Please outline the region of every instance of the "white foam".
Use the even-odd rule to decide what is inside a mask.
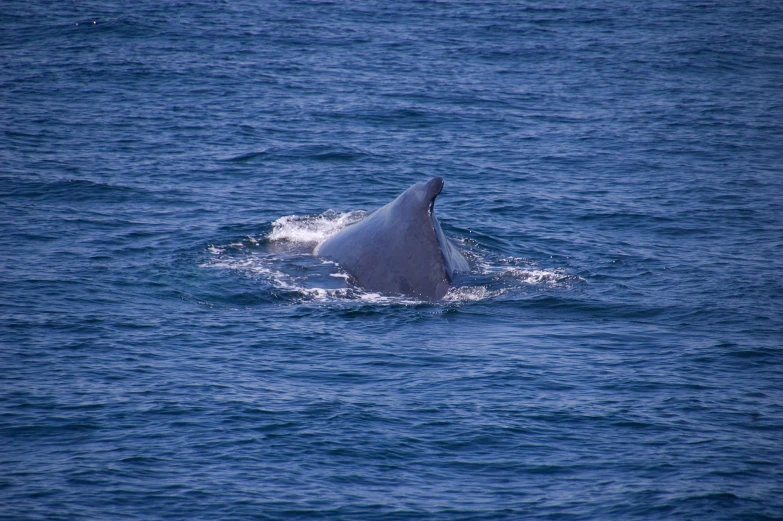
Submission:
[[[405,297],[368,292],[360,288],[349,287],[343,288],[331,288],[307,287],[303,281],[274,268],[280,261],[277,257],[260,255],[237,257],[233,257],[226,253],[224,248],[209,246],[208,251],[215,256],[198,266],[202,268],[223,269],[263,278],[271,285],[279,290],[299,295],[303,300],[324,301],[348,301],[352,300],[373,303],[419,304],[419,302]],[[349,275],[337,272],[329,275],[336,277],[348,279]],[[327,261],[326,264],[335,264]]]
[[[542,284],[553,285],[565,280],[568,276],[561,270],[544,270],[528,269],[514,268],[509,270],[504,271],[502,275],[530,284]]]
[[[201,264],[199,267],[206,268],[215,268],[232,270],[259,275],[269,276],[282,281],[290,277],[280,271],[272,269],[257,260],[253,258],[217,258]]]
[[[419,302],[400,297],[383,295],[376,293],[366,292],[360,289],[346,288],[333,289],[315,288],[307,288],[299,286],[291,289],[299,293],[306,298],[318,301],[349,300],[358,300],[370,303],[393,303],[414,304]]]
[[[484,286],[462,286],[458,287],[451,287],[447,293],[443,298],[444,301],[453,302],[470,302],[481,301],[501,295],[509,290],[506,288],[495,290],[490,290]]]
[[[289,215],[279,218],[272,223],[273,230],[268,234],[267,239],[273,241],[285,241],[306,244],[319,244],[346,227],[364,218],[366,213],[362,211],[354,211],[340,214],[330,210],[320,215],[312,216]]]
[[[479,274],[492,276],[497,280],[515,281],[527,284],[554,286],[564,285],[578,281],[585,282],[582,278],[568,273],[564,268],[541,269],[535,268],[533,262],[523,258],[508,257],[492,261],[487,260],[479,255],[472,253],[470,255],[477,267]]]

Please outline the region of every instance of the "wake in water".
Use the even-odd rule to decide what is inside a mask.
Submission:
[[[322,214],[306,216],[291,215],[282,217],[273,222],[271,231],[260,237],[250,237],[223,245],[208,245],[207,257],[200,267],[235,271],[245,276],[258,278],[269,292],[285,300],[346,301],[356,300],[375,303],[418,304],[422,301],[399,295],[385,295],[368,291],[352,283],[351,277],[333,262],[322,259],[313,254],[317,246],[346,227],[362,220],[367,214],[362,211],[339,213],[330,210]],[[537,269],[534,263],[525,259],[512,257],[500,257],[481,247],[474,240],[456,239],[471,266],[471,272],[459,276],[444,298],[446,302],[466,302],[481,301],[516,293],[524,293],[541,288],[568,287],[583,279],[566,273],[563,269]]]

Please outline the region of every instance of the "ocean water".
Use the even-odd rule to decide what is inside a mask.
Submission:
[[[476,520],[783,519],[783,4],[758,1],[374,2],[259,1],[205,2],[10,2],[0,10],[0,520],[188,519],[193,520]],[[312,255],[316,244],[394,198],[409,186],[438,175],[446,180],[435,213],[472,265],[442,302],[430,303],[356,288],[339,268]]]

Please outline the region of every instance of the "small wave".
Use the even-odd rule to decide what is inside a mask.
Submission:
[[[230,162],[251,162],[258,161],[296,159],[319,161],[335,161],[339,162],[378,158],[383,157],[358,148],[335,145],[326,146],[322,145],[305,145],[288,148],[282,147],[272,147],[262,150],[248,152],[224,159]]]
[[[267,239],[271,241],[285,241],[303,244],[319,244],[346,227],[363,219],[367,213],[363,211],[355,211],[344,213],[338,213],[330,210],[322,214],[314,216],[303,216],[293,215],[281,217],[272,223],[273,230],[268,234]]]

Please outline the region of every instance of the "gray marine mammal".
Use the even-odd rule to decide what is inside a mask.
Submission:
[[[469,265],[466,259],[444,234],[434,212],[434,200],[443,188],[444,182],[442,178],[436,177],[431,180],[413,185],[391,202],[377,210],[360,222],[348,227],[319,245],[314,254],[335,261],[353,277],[359,285],[369,290],[387,293],[397,293],[428,300],[439,300],[445,295],[453,280],[455,273],[469,271]]]

